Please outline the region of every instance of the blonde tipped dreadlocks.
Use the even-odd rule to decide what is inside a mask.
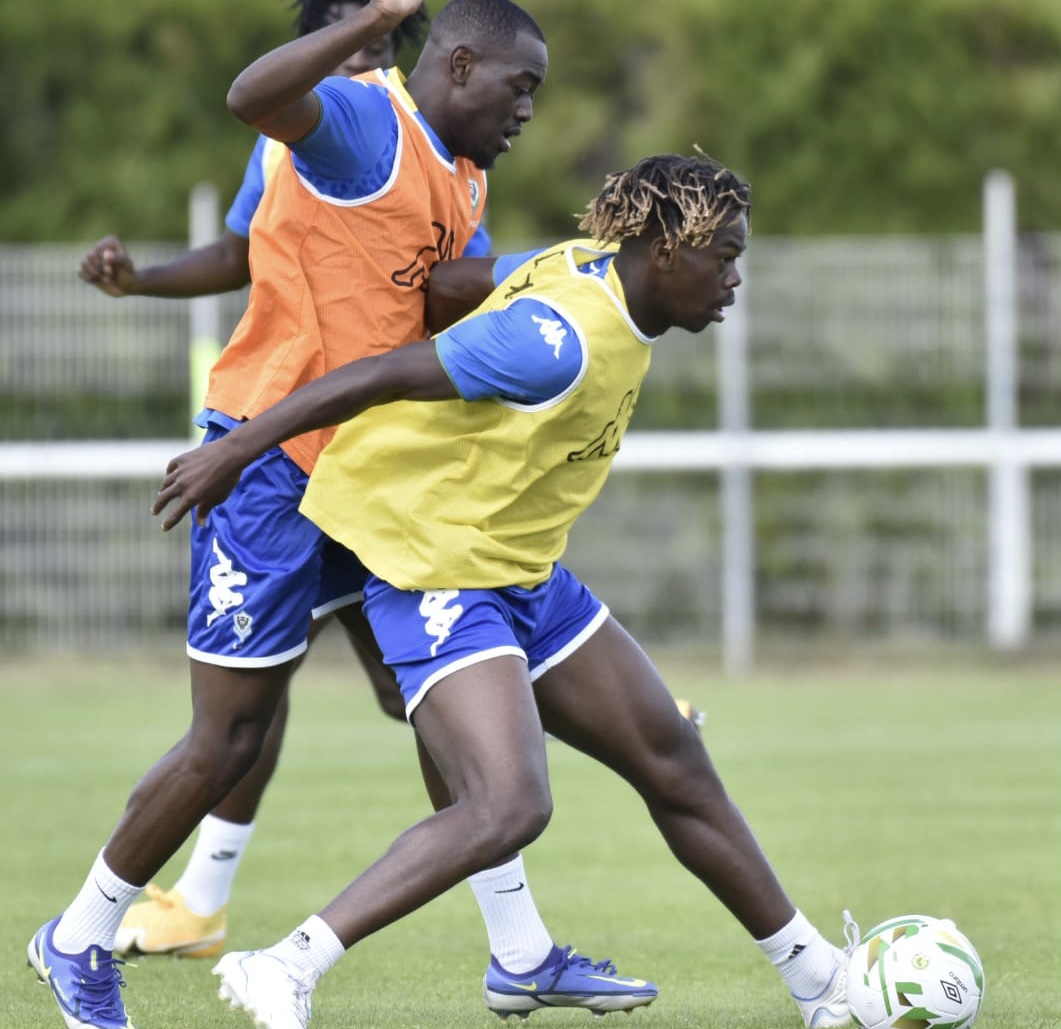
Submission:
[[[734,222],[741,213],[750,216],[750,187],[718,162],[697,148],[697,156],[662,155],[644,159],[628,170],[610,175],[598,197],[588,205],[588,213],[581,217],[579,228],[601,242],[614,243],[639,235],[647,229],[658,227],[667,243],[674,246],[684,243],[697,247],[708,246],[718,229]]]

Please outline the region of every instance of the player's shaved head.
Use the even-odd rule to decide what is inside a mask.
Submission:
[[[436,14],[430,29],[429,40],[441,46],[446,46],[477,41],[488,42],[504,46],[512,43],[520,32],[525,32],[544,43],[545,37],[540,27],[531,15],[510,0],[451,0]]]

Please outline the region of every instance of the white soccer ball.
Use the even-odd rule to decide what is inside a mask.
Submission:
[[[968,1029],[978,1016],[984,992],[984,975],[981,960],[969,940],[956,927],[953,921],[918,914],[895,917],[874,927],[852,952],[848,970],[848,1002],[854,1022],[863,1029]]]

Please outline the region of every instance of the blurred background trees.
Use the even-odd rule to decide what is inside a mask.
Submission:
[[[524,0],[549,35],[551,71],[536,105],[536,121],[491,176],[491,228],[499,243],[572,235],[577,211],[596,193],[604,174],[649,153],[702,146],[747,177],[755,187],[755,229],[764,234],[975,232],[980,222],[980,181],[989,168],[1006,167],[1017,177],[1023,230],[1061,229],[1061,5],[1054,0],[657,0],[650,4],[604,0]],[[0,53],[5,99],[0,115],[0,238],[9,241],[89,241],[110,230],[134,239],[183,239],[187,232],[187,193],[198,180],[215,181],[227,203],[236,190],[254,137],[225,108],[225,92],[234,76],[260,53],[292,37],[291,12],[281,0],[246,0],[238,5],[207,0],[54,0],[46,5],[11,2],[0,7]]]

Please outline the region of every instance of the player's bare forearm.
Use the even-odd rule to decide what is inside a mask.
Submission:
[[[137,295],[172,298],[186,298],[240,289],[250,281],[248,240],[227,230],[218,240],[206,246],[189,251],[170,262],[141,269],[136,268],[120,239],[111,235],[99,241],[82,259],[78,274],[82,279],[114,297]]]
[[[236,77],[228,93],[227,102],[233,114],[262,133],[285,142],[298,141],[313,129],[319,116],[319,105],[311,92],[316,85],[351,55],[393,30],[406,17],[419,7],[420,0],[372,0],[365,7],[350,16],[274,49],[255,61]]]
[[[142,269],[139,273],[135,292],[141,295],[161,297],[192,297],[238,290],[250,282],[249,257],[249,240],[227,230],[216,242],[187,252],[171,262]]]
[[[438,359],[433,341],[419,341],[384,354],[354,361],[306,385],[262,413],[237,427],[220,439],[172,459],[151,509],[155,516],[167,511],[161,527],[166,531],[179,523],[186,513],[195,509],[197,522],[204,525],[209,512],[224,500],[236,485],[244,468],[259,456],[288,439],[308,431],[340,424],[371,406],[399,400],[433,401],[458,398],[457,392]]]
[[[476,308],[494,290],[493,273],[495,257],[476,257],[440,262],[434,265],[429,276],[426,304],[426,318],[429,329],[432,333],[440,332]]]

